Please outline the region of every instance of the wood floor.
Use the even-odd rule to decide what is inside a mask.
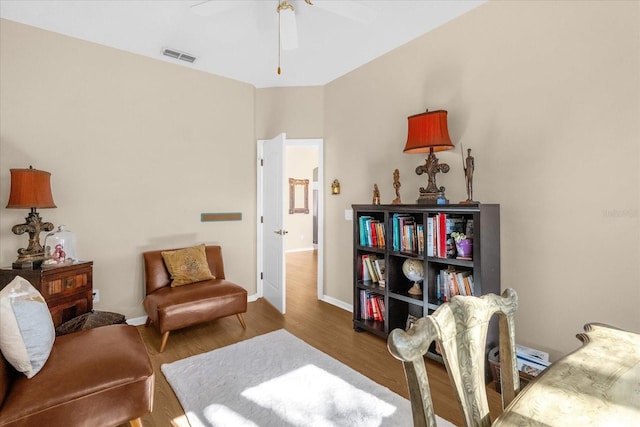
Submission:
[[[229,317],[171,333],[164,353],[158,353],[160,334],[153,328],[138,327],[147,347],[156,377],[153,413],[142,418],[143,426],[188,426],[183,410],[161,371],[160,365],[225,346],[279,329],[285,329],[306,342],[402,396],[409,398],[401,363],[389,354],[385,340],[365,332],[358,333],[352,329],[352,313],[317,300],[315,251],[287,254],[287,290],[286,315],[282,315],[263,299],[250,303],[245,318],[247,329],[243,330],[235,315]],[[436,414],[459,426],[463,425],[462,418],[445,370],[442,364],[428,360],[427,365]],[[500,395],[488,387],[489,403],[493,419],[501,412]]]

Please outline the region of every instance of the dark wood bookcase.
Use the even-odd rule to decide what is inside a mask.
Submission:
[[[438,277],[441,271],[451,269],[473,276],[473,295],[478,296],[488,293],[500,294],[500,206],[495,204],[448,204],[444,205],[353,205],[353,291],[353,326],[356,331],[368,331],[384,338],[395,328],[406,329],[409,316],[417,318],[429,315],[445,301],[438,297]],[[408,217],[422,230],[414,235],[428,244],[428,218],[434,219],[439,214],[445,214],[447,219],[457,219],[465,225],[472,220],[473,232],[473,254],[471,259],[459,259],[452,255],[441,257],[429,255],[426,249],[422,252],[407,250],[394,250],[394,216]],[[406,278],[402,270],[403,263],[408,259],[414,259],[423,264],[424,276],[421,286],[423,295],[413,295],[408,292],[414,283]],[[384,286],[363,278],[363,259],[366,255],[385,260]],[[384,225],[384,246],[365,244],[361,239],[364,226],[361,219],[367,217]],[[371,320],[362,316],[363,294],[383,301],[383,320]],[[497,344],[497,323],[494,318],[488,339],[487,351]],[[441,360],[432,347],[429,356]]]

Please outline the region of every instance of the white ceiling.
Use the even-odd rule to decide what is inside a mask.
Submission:
[[[7,19],[153,58],[174,63],[252,84],[258,88],[271,87],[323,85],[482,4],[485,0],[406,0],[384,1],[312,0],[314,7],[301,0],[288,0],[295,8],[299,45],[296,50],[282,51],[281,58],[282,75],[278,75],[278,0],[211,0],[212,4],[195,8],[209,12],[208,16],[197,15],[191,7],[204,1],[137,0],[29,1],[0,0],[0,17]],[[196,56],[196,61],[192,64],[161,55],[164,47],[170,48]],[[356,10],[339,13],[339,6],[353,6]]]

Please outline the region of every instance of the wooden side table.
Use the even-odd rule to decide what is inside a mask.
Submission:
[[[67,265],[47,267],[38,269],[16,269],[5,267],[0,269],[0,289],[2,289],[18,275],[29,281],[45,298],[52,316],[55,327],[79,315],[89,312],[93,309],[92,261],[80,261]]]

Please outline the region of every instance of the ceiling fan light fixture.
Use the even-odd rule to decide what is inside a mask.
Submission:
[[[293,10],[283,9],[279,12],[280,16],[280,26],[279,30],[280,32],[281,46],[283,50],[292,50],[298,48],[298,38],[295,14]]]

